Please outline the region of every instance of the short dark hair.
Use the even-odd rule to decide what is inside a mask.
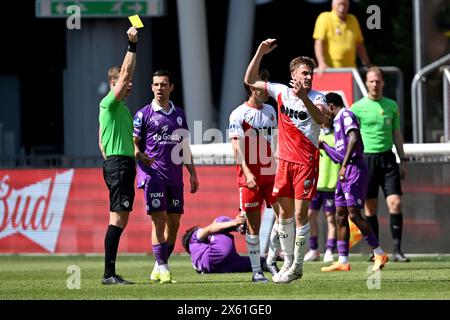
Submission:
[[[329,103],[333,103],[335,106],[340,107],[345,107],[342,97],[338,94],[334,92],[330,92],[325,95],[326,102]]]
[[[189,243],[192,236],[194,232],[198,229],[199,229],[199,226],[194,226],[186,230],[185,234],[182,237],[182,244],[185,250],[190,254]]]
[[[264,81],[268,81],[270,74],[268,70],[264,69],[260,69],[257,75],[257,80]],[[250,89],[250,86],[248,85],[244,82],[244,87],[249,97],[252,93]]]
[[[168,77],[169,83],[169,84],[173,84],[172,79],[173,78],[171,72],[170,72],[167,70],[163,69],[159,69],[153,73],[153,77],[157,76],[160,77]]]

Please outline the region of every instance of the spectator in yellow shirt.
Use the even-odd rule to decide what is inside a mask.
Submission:
[[[337,68],[344,67],[356,67],[356,51],[365,67],[370,67],[370,61],[364,43],[364,39],[357,19],[353,14],[348,14],[349,6],[349,0],[332,0],[332,11],[326,12],[322,12],[318,17],[316,21],[313,36],[315,40],[315,53],[318,64],[318,69],[320,73],[325,69],[331,67]]]

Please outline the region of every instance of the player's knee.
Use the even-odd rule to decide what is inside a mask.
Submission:
[[[389,211],[390,212],[395,212],[393,213],[401,212],[402,208],[401,196],[391,196],[387,198],[387,203]]]
[[[344,223],[347,218],[345,215],[346,214],[342,214],[336,213],[336,223],[339,227],[340,226],[344,225]]]

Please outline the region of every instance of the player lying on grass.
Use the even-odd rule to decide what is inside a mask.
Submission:
[[[225,216],[219,216],[210,224],[204,227],[195,226],[187,230],[182,239],[182,244],[186,251],[190,254],[193,267],[198,273],[217,273],[240,272],[252,272],[252,267],[249,256],[240,256],[235,248],[234,237],[230,232],[238,231],[238,227],[246,222],[246,218],[239,214],[235,219]],[[264,271],[269,271],[265,262],[265,258],[261,257],[261,265]]]

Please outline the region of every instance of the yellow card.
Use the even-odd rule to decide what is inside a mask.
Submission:
[[[133,15],[128,17],[133,27],[137,28],[141,28],[144,27],[144,26],[141,20],[138,15]]]

